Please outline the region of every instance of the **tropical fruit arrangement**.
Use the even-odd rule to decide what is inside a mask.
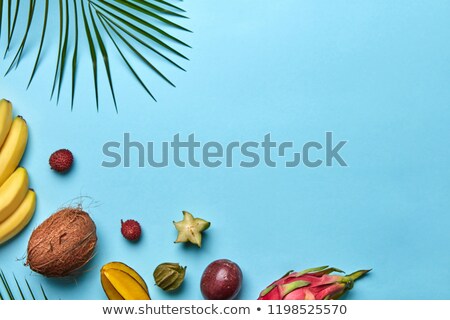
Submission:
[[[28,137],[28,129],[26,121],[20,116],[13,117],[13,111],[12,104],[3,98],[0,102],[0,245],[11,239],[24,229],[34,215],[36,204],[36,195],[34,191],[29,188],[29,179],[27,169],[18,166],[21,160],[26,148]]]
[[[90,215],[80,205],[60,209],[41,222],[31,233],[27,245],[26,265],[33,271],[47,277],[56,278],[81,276],[95,252],[97,243],[97,227]],[[29,186],[28,171],[19,165],[27,146],[28,130],[26,121],[20,116],[13,117],[12,104],[6,100],[0,100],[0,245],[11,239],[26,227],[33,215],[36,207],[36,194]],[[340,275],[342,270],[325,266],[297,272],[291,271],[261,291],[258,300],[309,300],[338,299],[354,286],[354,282],[366,274],[371,270],[360,270],[348,275]],[[144,278],[134,269],[122,261],[106,262],[101,269],[99,282],[109,300],[150,300],[152,296]],[[243,282],[243,271],[237,263],[227,259],[220,259],[211,262],[204,270],[199,284],[199,288],[204,298],[210,300],[223,300],[236,299],[239,295]],[[177,234],[174,244],[182,243],[195,246],[201,250],[204,232],[209,232],[210,222],[187,211],[182,211],[183,217],[180,221],[173,221],[174,230]],[[180,288],[187,276],[187,267],[175,262],[162,262],[153,271],[154,284],[161,290],[172,292]],[[69,149],[59,149],[49,156],[49,167],[58,174],[63,174],[70,170],[75,158]],[[118,220],[118,230],[126,240],[138,244],[144,227],[136,219]],[[2,273],[1,281],[5,284],[7,280]],[[10,289],[7,294],[12,297]]]

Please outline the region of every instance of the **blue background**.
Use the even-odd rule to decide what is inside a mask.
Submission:
[[[19,69],[0,80],[0,96],[12,100],[16,114],[22,114],[30,124],[30,139],[22,165],[27,168],[38,197],[38,208],[30,225],[16,238],[0,248],[0,266],[11,280],[13,272],[21,282],[25,276],[34,287],[42,284],[51,299],[106,299],[99,282],[99,270],[103,264],[113,260],[122,261],[135,268],[148,281],[153,299],[202,299],[198,283],[204,268],[214,259],[227,258],[239,263],[245,276],[240,299],[255,299],[264,287],[290,269],[300,270],[321,265],[332,265],[348,272],[372,267],[370,275],[358,282],[347,299],[449,299],[450,183],[448,138],[450,118],[450,1],[298,1],[229,1],[186,1],[181,4],[191,19],[180,22],[195,32],[178,34],[194,48],[181,50],[192,60],[182,63],[188,72],[179,71],[164,63],[159,64],[178,88],[173,88],[146,72],[159,103],[153,103],[128,72],[117,54],[110,54],[119,109],[116,115],[103,71],[100,76],[100,111],[96,112],[87,44],[81,43],[79,71],[74,111],[70,110],[69,81],[65,80],[59,105],[49,100],[57,42],[57,19],[50,21],[55,37],[45,46],[43,62],[30,89],[26,88],[39,37],[32,36]],[[193,132],[200,141],[260,141],[267,132],[277,141],[293,141],[298,147],[310,140],[324,141],[325,131],[333,131],[336,140],[349,140],[341,152],[350,167],[290,168],[178,168],[173,165],[165,169],[143,168],[102,168],[102,145],[108,141],[121,141],[124,132],[129,132],[134,141],[170,141],[176,132],[185,138]],[[48,279],[33,273],[23,265],[27,242],[32,230],[59,207],[79,201],[78,196],[90,196],[82,201],[97,224],[99,241],[95,257],[81,276],[62,280]],[[201,249],[173,243],[176,233],[171,221],[181,219],[183,209],[212,222]],[[153,285],[152,271],[160,262],[175,261],[188,266],[186,280],[180,292],[169,295]],[[71,149],[76,157],[74,169],[67,175],[57,175],[48,168],[48,157],[53,151],[62,147]],[[120,219],[138,219],[144,228],[140,243],[130,244],[120,235]],[[8,58],[1,66],[2,74],[6,70]]]

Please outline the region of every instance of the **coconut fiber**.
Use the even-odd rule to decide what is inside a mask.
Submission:
[[[48,277],[64,277],[72,274],[81,268],[92,258],[97,241],[96,230],[95,224],[88,214],[80,208],[65,208],[52,215],[34,230],[28,242],[27,256],[27,260],[26,264],[34,271]]]

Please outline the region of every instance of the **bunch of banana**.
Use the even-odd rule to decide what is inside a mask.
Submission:
[[[0,245],[11,239],[21,231],[30,221],[35,211],[36,203],[36,194],[29,186],[28,174],[26,170],[19,165],[26,147],[28,136],[28,130],[26,122],[22,117],[18,116],[13,119],[12,112],[12,106],[10,102],[4,99],[0,101]]]

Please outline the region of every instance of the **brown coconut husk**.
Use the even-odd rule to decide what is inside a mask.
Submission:
[[[52,215],[34,230],[30,238],[28,243],[26,264],[34,271],[48,277],[64,277],[73,274],[89,262],[93,256],[97,241],[96,228],[95,224],[88,214],[80,208],[73,208],[69,207],[60,210]]]

